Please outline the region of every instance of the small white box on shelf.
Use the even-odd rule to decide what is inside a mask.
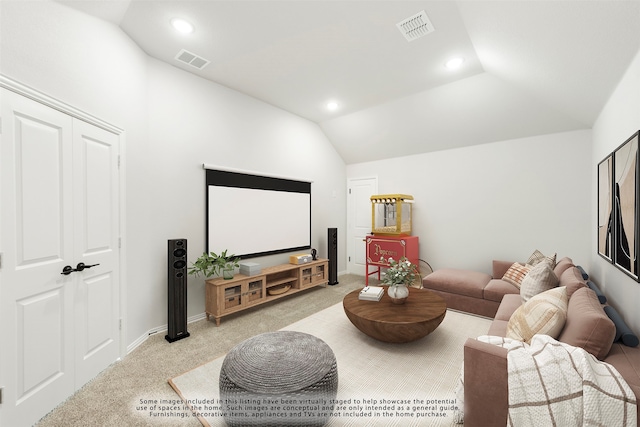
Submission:
[[[261,270],[260,265],[259,263],[251,262],[241,262],[240,265],[240,274],[246,275],[249,276],[256,275],[260,274]]]

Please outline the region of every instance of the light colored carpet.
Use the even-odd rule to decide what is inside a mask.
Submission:
[[[344,313],[341,302],[281,329],[310,333],[322,339],[334,350],[338,365],[339,383],[337,399],[346,401],[343,408],[334,408],[335,414],[326,426],[453,426],[453,408],[457,403],[454,392],[463,357],[463,344],[467,338],[486,334],[491,320],[449,310],[440,326],[427,337],[411,343],[399,344],[383,343],[366,336],[353,326]],[[201,417],[202,425],[216,427],[225,425],[222,418],[216,412],[216,401],[219,397],[218,378],[224,356],[171,379],[170,384],[184,400],[194,402],[212,401],[201,409],[211,416]],[[189,412],[181,402],[175,406],[176,414],[183,413],[186,417]],[[409,404],[387,403],[386,409],[384,401],[401,400]]]
[[[278,330],[341,301],[345,294],[364,285],[364,277],[355,275],[339,275],[339,285],[314,288],[222,318],[221,326],[216,326],[214,321],[201,320],[188,325],[190,337],[170,344],[164,338],[164,332],[153,335],[128,355],[105,370],[37,423],[37,427],[84,427],[98,424],[102,427],[178,427],[201,427],[201,423],[189,413],[182,417],[151,416],[149,409],[154,403],[146,404],[142,402],[158,402],[176,400],[177,396],[166,380],[224,355],[238,343],[259,333]]]

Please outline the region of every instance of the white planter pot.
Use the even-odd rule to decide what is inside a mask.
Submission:
[[[404,303],[409,295],[409,290],[407,286],[401,284],[399,285],[389,286],[388,294],[391,299],[393,303],[398,304],[404,304]]]

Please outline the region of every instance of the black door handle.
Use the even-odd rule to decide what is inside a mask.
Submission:
[[[83,271],[84,269],[88,269],[92,267],[100,265],[100,264],[87,265],[81,262],[77,264],[75,272],[76,271]]]
[[[66,266],[65,266],[60,274],[64,275],[68,275],[72,273],[73,272],[78,271],[72,267],[68,265]]]
[[[89,268],[100,265],[100,264],[87,265],[81,262],[82,263],[78,263],[75,269],[72,267],[68,265],[64,267],[61,273],[63,275],[68,275],[72,273],[73,272],[77,272],[82,271]]]

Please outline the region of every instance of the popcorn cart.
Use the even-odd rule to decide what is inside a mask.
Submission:
[[[381,270],[389,266],[387,259],[390,257],[397,260],[405,256],[412,263],[417,265],[419,261],[419,241],[418,236],[411,236],[412,228],[412,212],[413,196],[402,194],[385,194],[370,196],[372,207],[372,235],[366,237],[366,285],[368,285],[369,276],[375,273],[380,280]],[[370,267],[374,267],[376,269],[371,272]]]
[[[365,241],[366,245],[366,277],[365,282],[368,287],[369,277],[375,273],[380,281],[382,269],[389,267],[388,258],[392,258],[397,261],[405,256],[412,264],[419,265],[419,241],[418,236],[377,236],[374,235],[366,237]],[[371,271],[369,267],[373,267],[376,269]]]

